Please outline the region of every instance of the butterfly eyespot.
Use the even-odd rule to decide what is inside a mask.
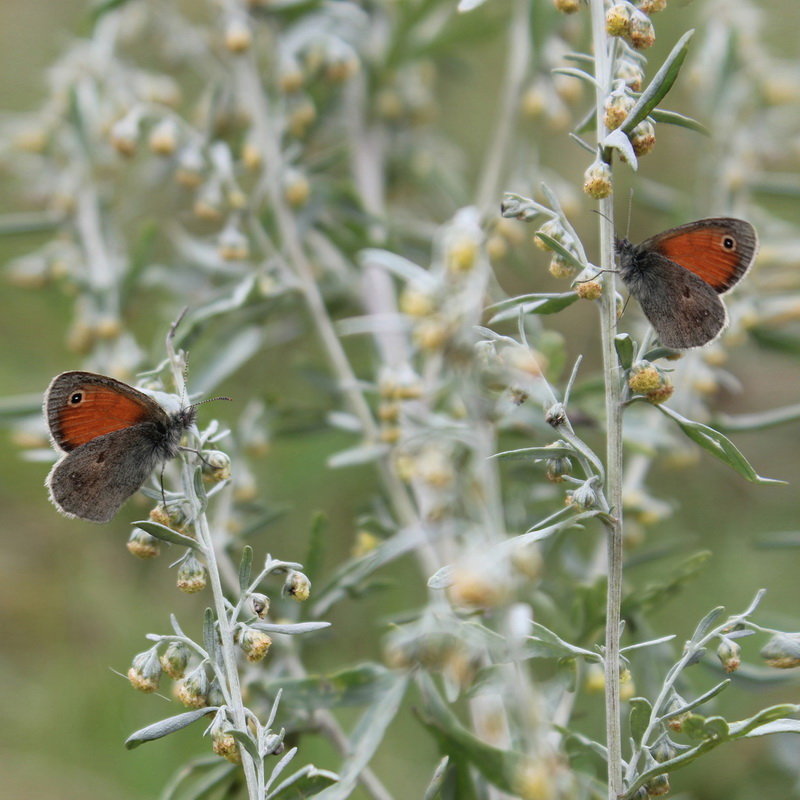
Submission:
[[[69,401],[72,405],[76,405],[82,402],[84,396],[82,392],[74,392],[70,397]]]
[[[724,236],[722,242],[722,246],[727,250],[735,250],[735,239],[730,236]]]

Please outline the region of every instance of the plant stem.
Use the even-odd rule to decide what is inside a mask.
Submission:
[[[608,578],[605,643],[605,680],[606,740],[608,755],[608,799],[614,800],[623,793],[619,683],[620,625],[622,582],[622,421],[620,371],[614,343],[616,332],[616,282],[614,272],[605,272],[603,293],[600,306],[601,318],[601,335],[606,411],[606,496],[611,509],[611,519],[607,524],[607,574]],[[596,124],[598,143],[605,138],[604,104],[611,87],[611,65],[609,57],[609,44],[605,27],[605,10],[603,0],[590,0],[592,37],[594,43],[596,90]],[[600,201],[599,229],[601,269],[613,270],[614,249],[613,200],[606,197]]]

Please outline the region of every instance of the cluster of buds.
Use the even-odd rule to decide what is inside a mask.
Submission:
[[[549,271],[552,276],[558,278],[573,278],[580,272],[575,265],[553,250],[550,244],[538,234],[548,237],[556,242],[573,254],[577,256],[577,250],[574,238],[565,228],[561,220],[557,217],[553,217],[542,224],[534,237],[534,242],[539,249],[553,253],[549,267]]]
[[[402,432],[401,423],[403,406],[405,402],[419,399],[423,393],[423,386],[419,376],[409,367],[401,370],[383,369],[378,381],[379,401],[377,413],[380,424],[380,438],[384,443],[395,444],[400,440]],[[417,293],[407,287],[400,301],[401,310],[413,317],[409,310],[430,309],[429,297],[421,292]]]
[[[628,2],[620,2],[611,6],[606,13],[606,29],[609,35],[625,38],[635,50],[650,48],[655,42],[655,34],[652,22],[641,6],[637,7]],[[646,7],[654,7],[658,3],[650,2]]]

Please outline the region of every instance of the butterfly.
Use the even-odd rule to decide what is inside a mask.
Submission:
[[[635,245],[625,238],[615,240],[615,251],[618,258],[620,276],[632,295],[636,298],[664,346],[679,349],[699,347],[713,340],[727,324],[727,311],[719,296],[730,289],[742,279],[754,261],[758,246],[757,233],[750,223],[736,218],[723,217],[703,219],[672,228]]]

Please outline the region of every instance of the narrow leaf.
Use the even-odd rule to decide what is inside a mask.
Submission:
[[[585,269],[587,265],[579,260],[569,249],[565,247],[559,242],[549,235],[537,231],[536,236],[547,245],[548,249],[553,251],[575,268],[579,270]]]
[[[343,764],[339,782],[321,792],[319,796],[321,800],[345,800],[350,797],[357,784],[360,775],[369,762],[381,743],[387,728],[397,714],[409,683],[409,675],[392,675],[392,680],[385,691],[381,693],[363,714],[350,738],[349,752]]]
[[[617,149],[628,164],[634,171],[638,171],[638,160],[630,140],[627,135],[621,128],[617,128],[608,134],[601,143],[603,147]]]
[[[687,436],[713,455],[734,469],[746,479],[751,482],[764,485],[785,485],[785,481],[774,479],[764,478],[758,474],[732,442],[718,431],[704,424],[687,419],[675,411],[662,405],[655,406],[666,416],[675,421]]]
[[[630,369],[633,363],[634,347],[634,343],[632,337],[626,333],[615,335],[614,343],[620,365],[625,370]]]
[[[207,714],[211,714],[216,711],[218,707],[204,707],[172,716],[147,726],[131,734],[124,743],[127,749],[133,749],[146,742],[161,738],[190,725]]]
[[[589,84],[594,89],[598,88],[598,83],[594,77],[585,71],[575,68],[556,68],[551,70],[552,74],[558,74],[576,78]]]
[[[710,131],[701,123],[692,118],[673,111],[656,108],[652,110],[649,116],[656,122],[675,125],[700,133],[706,136],[711,136]]]
[[[510,319],[514,319],[520,314],[551,314],[559,312],[571,305],[579,299],[575,290],[563,293],[525,296],[535,298],[521,302],[515,302],[523,298],[514,298],[512,304],[507,305],[505,309],[493,315],[489,320],[489,324],[493,324]]]
[[[423,800],[434,800],[440,796],[440,790],[447,774],[450,757],[446,755],[438,764],[430,781],[423,797]]]
[[[236,740],[251,756],[255,762],[262,761],[256,744],[250,735],[241,731],[232,728],[227,730]]]
[[[243,549],[239,569],[239,584],[241,593],[246,591],[250,584],[251,579],[253,556],[253,548],[247,544]]]
[[[690,640],[692,644],[698,644],[721,616],[725,610],[723,606],[718,606],[713,609],[704,616],[698,624]]]
[[[171,529],[159,523],[154,522],[150,520],[142,520],[133,522],[133,525],[143,530],[154,537],[167,542],[193,549],[199,552],[203,550],[202,546],[194,539]]]
[[[694,34],[694,30],[688,30],[679,40],[665,60],[661,67],[629,113],[627,118],[621,129],[626,133],[630,133],[636,126],[650,114],[669,91],[677,78],[688,51],[689,42]]]
[[[299,800],[316,795],[339,780],[339,775],[330,771],[321,769],[309,764],[284,781],[267,795],[267,800]]]

